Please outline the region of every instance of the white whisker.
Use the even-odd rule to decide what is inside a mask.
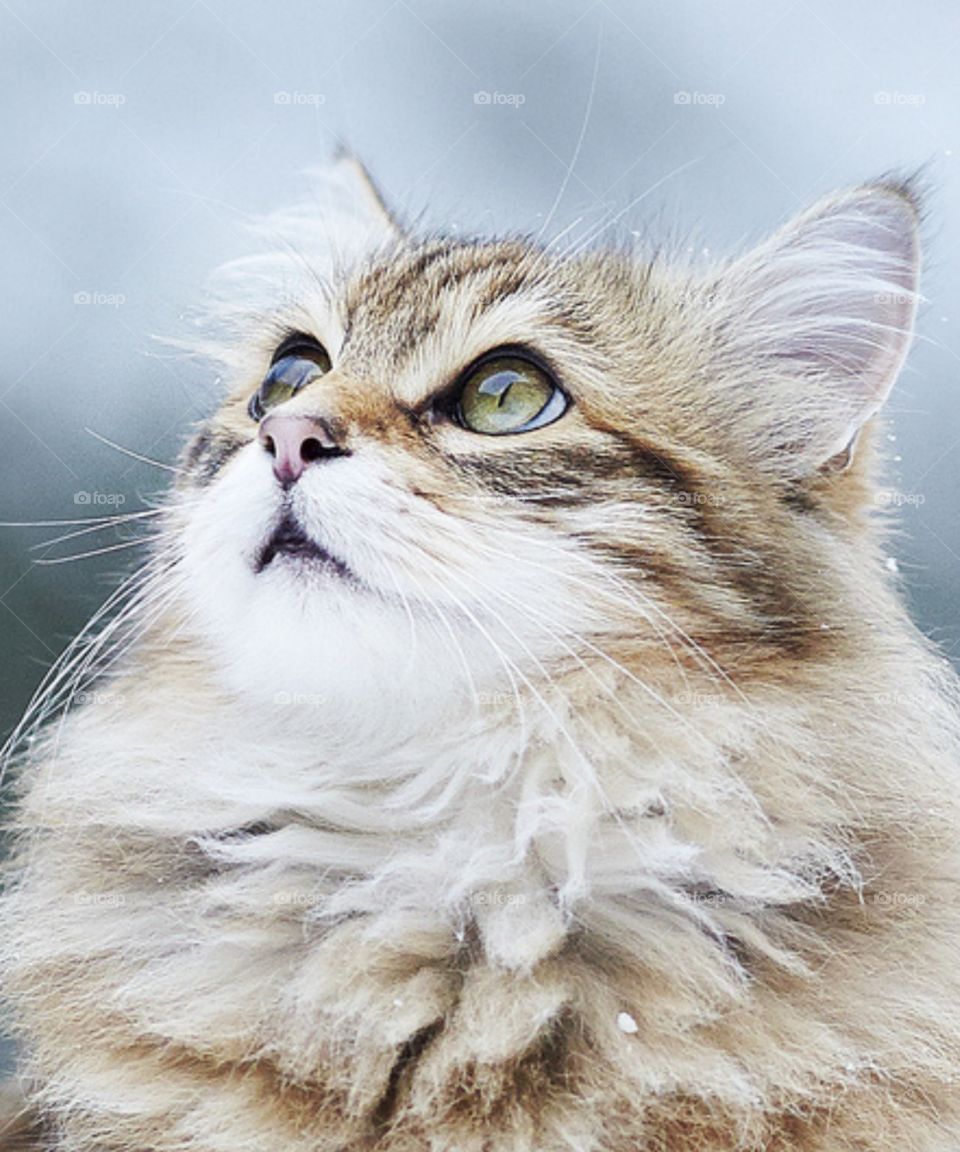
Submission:
[[[165,509],[158,508],[119,515],[97,523],[62,534],[53,538],[30,546],[30,551],[48,549],[58,544],[93,533],[138,522],[145,519],[164,515]]]
[[[51,566],[78,561],[142,546],[160,537],[156,536],[148,536],[78,553],[72,555],[60,557],[41,557],[32,562],[37,565]]]
[[[86,427],[85,431],[99,441],[128,457],[180,476],[185,474],[183,469],[153,459],[145,455],[122,446],[92,429]]]

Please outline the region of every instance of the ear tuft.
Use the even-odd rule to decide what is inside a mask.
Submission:
[[[254,243],[252,251],[219,267],[209,280],[205,311],[198,323],[200,333],[189,340],[178,340],[176,345],[216,362],[231,386],[249,371],[251,335],[260,333],[265,349],[280,336],[292,330],[310,331],[317,313],[326,311],[333,286],[381,253],[392,249],[404,238],[365,168],[354,156],[341,150],[330,163],[306,171],[306,194],[287,207],[250,220],[245,231]]]
[[[318,189],[327,186],[331,192],[335,189],[342,192],[347,201],[351,204],[358,220],[366,220],[371,227],[377,227],[398,236],[401,232],[399,224],[387,205],[379,187],[368,170],[354,153],[341,143],[338,147],[329,166],[310,170],[310,175]]]
[[[718,303],[723,347],[721,376],[740,393],[741,430],[759,461],[774,470],[804,475],[847,453],[864,423],[882,406],[902,366],[910,344],[917,304],[920,260],[918,229],[919,202],[914,184],[883,181],[826,198],[731,266],[724,277]]]
[[[356,157],[341,150],[330,163],[308,169],[304,174],[308,193],[297,202],[260,218],[249,229],[263,244],[265,257],[227,266],[228,271],[260,272],[277,276],[286,269],[295,273],[297,263],[310,267],[320,279],[347,271],[374,253],[395,243],[402,235],[397,224],[386,207],[370,175]]]

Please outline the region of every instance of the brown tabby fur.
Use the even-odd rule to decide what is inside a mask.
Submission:
[[[840,347],[826,369],[798,336],[798,353],[751,293],[778,247],[722,268],[691,271],[604,250],[565,256],[519,241],[469,243],[394,236],[336,283],[331,306],[346,332],[330,374],[288,402],[291,410],[324,415],[344,442],[384,462],[405,503],[378,528],[376,502],[343,508],[358,565],[392,533],[414,532],[433,563],[456,569],[442,524],[501,550],[503,613],[525,591],[518,556],[530,536],[580,548],[593,567],[566,571],[564,554],[544,561],[543,582],[601,615],[544,641],[536,661],[516,654],[530,729],[518,737],[516,701],[461,632],[488,703],[480,721],[438,676],[413,717],[403,710],[404,678],[318,727],[226,679],[192,602],[173,597],[147,612],[96,695],[46,731],[22,759],[16,857],[5,902],[4,986],[19,1030],[37,1128],[10,1129],[0,1146],[88,1152],[953,1152],[960,1146],[960,882],[958,732],[953,676],[910,625],[886,566],[876,498],[878,418],[864,419],[850,460],[838,448],[826,379],[851,348]],[[169,583],[189,560],[192,517],[232,484],[258,449],[246,405],[283,330],[316,331],[320,304],[295,293],[281,321],[268,310],[227,351],[232,393],[191,442],[151,568]],[[472,436],[430,415],[429,401],[490,346],[532,344],[568,386],[574,404],[556,424],[522,437]],[[880,201],[912,222],[911,191],[880,184],[827,202],[808,219]],[[524,611],[562,629],[566,600],[558,593]],[[351,660],[304,626],[317,666]],[[231,596],[231,547],[218,542],[222,602]],[[893,261],[875,277],[911,293]],[[638,595],[657,607],[637,616]]]

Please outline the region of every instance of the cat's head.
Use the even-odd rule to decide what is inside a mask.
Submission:
[[[909,187],[881,182],[827,198],[738,260],[703,269],[573,244],[566,251],[521,240],[418,239],[401,231],[356,163],[345,159],[326,178],[322,199],[266,222],[267,253],[230,266],[215,353],[224,366],[230,395],[189,445],[177,517],[191,620],[232,689],[266,700],[323,709],[365,708],[398,696],[433,714],[470,701],[536,699],[563,669],[623,674],[663,685],[672,671],[746,680],[783,661],[827,659],[869,623],[860,581],[876,562],[866,513],[871,497],[869,429],[905,359],[917,303],[917,206]]]

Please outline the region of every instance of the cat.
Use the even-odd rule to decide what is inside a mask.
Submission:
[[[221,270],[193,350],[218,365],[223,402],[187,443],[143,568],[54,671],[20,732],[14,852],[2,905],[3,989],[22,1049],[23,1146],[70,1152],[734,1152],[954,1152],[960,1144],[960,728],[955,675],[910,622],[885,559],[880,410],[907,356],[919,292],[919,197],[912,182],[884,179],[828,196],[747,253],[704,267],[608,244],[601,228],[573,243],[416,236],[403,229],[357,161],[344,156],[318,182],[314,199],[263,223],[259,251]]]

